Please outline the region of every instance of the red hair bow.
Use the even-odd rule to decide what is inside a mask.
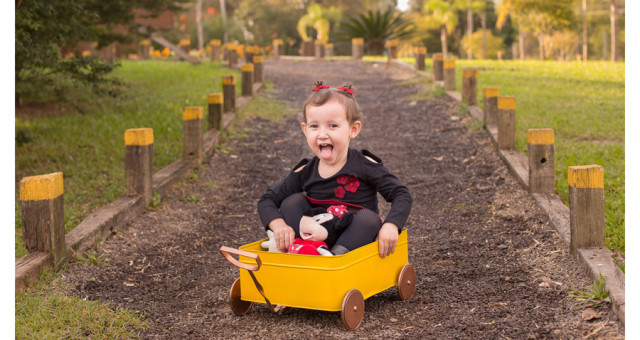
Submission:
[[[337,89],[345,91],[350,94],[354,94],[354,91],[348,88],[342,87],[337,87]]]
[[[328,85],[320,85],[322,86],[318,86],[312,89],[313,93],[314,92],[320,89],[326,89],[331,87]]]

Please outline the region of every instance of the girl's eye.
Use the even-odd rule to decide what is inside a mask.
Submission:
[[[336,124],[330,124],[330,127],[332,128],[336,128],[339,126]]]
[[[319,126],[316,124],[310,124],[309,127],[312,128],[316,128]]]

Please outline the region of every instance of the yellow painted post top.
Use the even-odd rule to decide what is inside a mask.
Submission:
[[[179,45],[182,46],[189,46],[191,44],[190,40],[186,39],[182,39],[181,41],[180,39]]]
[[[274,39],[273,42],[274,45],[283,45],[283,40],[281,39]]]
[[[220,46],[221,44],[221,40],[218,39],[214,39],[210,41],[210,45],[215,46]]]
[[[462,75],[463,73],[463,78],[477,78],[477,69],[463,69]]]
[[[211,104],[221,104],[224,102],[223,97],[223,93],[212,93],[208,95],[208,103]]]
[[[254,65],[252,64],[243,64],[241,67],[241,71],[244,72],[253,72],[254,70]]]
[[[550,128],[543,128],[541,129],[527,129],[527,143],[533,145],[554,145],[554,130]]]
[[[43,175],[26,177],[20,181],[20,201],[37,201],[53,199],[63,194],[63,173],[60,172]]]
[[[140,43],[141,46],[146,46],[150,45],[150,40],[148,39],[143,39],[145,40],[141,40]]]
[[[397,39],[394,39],[386,41],[385,46],[388,47],[396,47],[398,45],[398,41]]]
[[[124,136],[125,141],[125,145],[136,145],[141,146],[153,144],[154,140],[153,133],[153,128],[137,128],[135,129],[126,129]]]
[[[494,97],[498,97],[499,95],[499,89],[497,88],[485,88],[484,87],[483,92],[485,98]]]
[[[364,39],[362,38],[352,38],[352,44],[355,45],[363,45],[364,43]]]
[[[427,48],[425,47],[416,47],[416,53],[419,54],[424,54],[422,55],[426,54],[427,50]]]
[[[443,65],[444,68],[446,69],[450,69],[455,68],[455,60],[444,60]]]
[[[433,54],[433,60],[439,61],[443,61],[444,60],[443,55],[442,53],[435,53],[437,54]]]
[[[569,187],[580,188],[604,188],[604,171],[602,166],[596,165],[588,165],[584,166],[572,166],[568,167],[568,181]]]
[[[263,63],[264,61],[264,57],[260,55],[261,56],[255,55],[253,57],[253,62],[254,64],[259,63]]]
[[[202,119],[203,117],[203,107],[201,106],[195,106],[191,107],[185,107],[183,114],[183,119],[184,121],[191,120]]]
[[[85,50],[82,52],[82,56],[84,57],[91,56],[92,54],[90,50]]]
[[[236,45],[233,43],[228,43],[226,46],[228,50],[236,50]]]
[[[318,39],[319,40],[315,40],[315,44],[318,45],[324,45],[324,42],[323,41]]]
[[[334,47],[334,44],[332,43],[326,43],[325,46],[326,48],[330,48],[329,49]]]
[[[497,100],[497,105],[498,109],[509,110],[515,110],[516,108],[515,96],[499,96]]]
[[[228,75],[222,77],[222,81],[223,85],[235,85],[236,83],[236,79],[235,75]]]

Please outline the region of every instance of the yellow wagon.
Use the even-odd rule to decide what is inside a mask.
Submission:
[[[222,246],[220,250],[229,261],[240,268],[240,277],[233,284],[230,291],[230,303],[232,311],[237,315],[245,315],[250,309],[253,302],[266,303],[273,311],[277,311],[283,306],[335,312],[340,311],[345,328],[352,330],[358,328],[364,315],[364,300],[397,284],[401,301],[412,297],[415,289],[416,275],[414,269],[408,262],[408,252],[407,233],[406,229],[400,234],[394,254],[381,259],[378,253],[378,245],[377,241],[342,255],[334,256],[317,256],[269,252],[262,249],[260,245],[263,240],[248,244],[236,249]],[[240,255],[237,260],[231,254]]]

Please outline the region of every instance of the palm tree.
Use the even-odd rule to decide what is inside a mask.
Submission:
[[[441,36],[442,52],[444,57],[447,58],[447,37],[448,33],[454,30],[458,23],[458,17],[454,5],[451,1],[441,0],[430,0],[424,4],[424,10],[428,16],[428,20],[432,20],[440,26]]]
[[[339,37],[346,41],[352,38],[362,38],[367,41],[369,53],[374,54],[382,54],[384,50],[384,41],[388,39],[394,39],[408,37],[412,32],[412,24],[399,12],[393,8],[389,8],[383,12],[376,10],[376,12],[368,11],[366,15],[362,14],[347,17],[340,25]]]

